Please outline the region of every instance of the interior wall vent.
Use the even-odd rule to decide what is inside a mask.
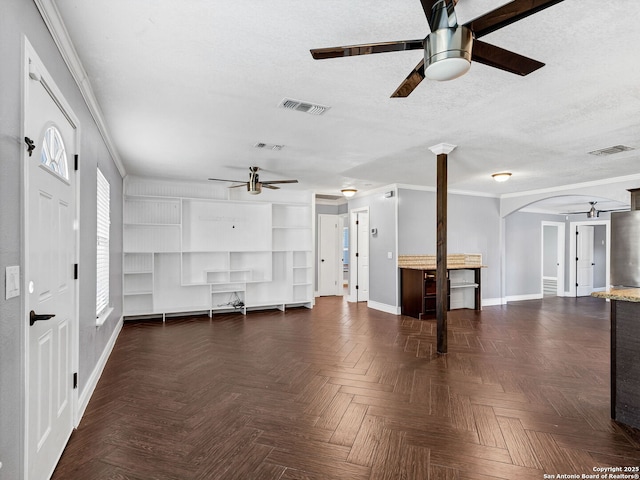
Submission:
[[[279,105],[282,108],[294,110],[315,115],[321,115],[325,113],[330,107],[312,103],[299,101],[285,98]]]
[[[274,150],[278,151],[283,149],[285,145],[277,144],[271,144],[260,142],[254,145],[255,148],[265,149]]]
[[[629,146],[621,145],[617,145],[610,147],[606,148],[589,152],[589,154],[600,156],[604,156],[611,155],[622,152],[627,151],[634,150],[634,148]]]

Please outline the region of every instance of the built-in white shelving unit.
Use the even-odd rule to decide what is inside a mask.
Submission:
[[[244,313],[251,309],[278,308],[282,310],[290,306],[305,306],[311,309],[313,302],[313,267],[312,196],[297,193],[287,202],[286,194],[280,193],[276,200],[265,198],[227,199],[225,189],[216,189],[204,184],[128,177],[125,181],[123,258],[124,316],[160,315],[204,311],[210,313],[237,311]]]

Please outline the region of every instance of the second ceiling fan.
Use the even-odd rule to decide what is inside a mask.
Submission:
[[[298,180],[294,179],[284,180],[280,180],[260,181],[259,176],[259,167],[255,166],[251,166],[249,169],[249,181],[245,182],[238,180],[233,180],[213,178],[208,179],[212,181],[217,181],[238,183],[229,187],[230,188],[237,188],[246,186],[247,192],[254,195],[262,193],[262,188],[279,189],[275,184],[285,184],[298,183]]]
[[[478,40],[481,37],[563,1],[564,0],[514,0],[500,7],[462,25],[458,24],[454,6],[458,0],[420,0],[432,33],[423,39],[312,49],[311,53],[314,59],[322,59],[398,51],[424,49],[424,57],[390,97],[407,97],[425,77],[436,80],[449,80],[459,77],[469,70],[471,61],[482,63],[509,72],[524,76],[542,67],[544,63]]]

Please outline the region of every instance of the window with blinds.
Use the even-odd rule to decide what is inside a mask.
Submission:
[[[96,288],[96,315],[99,316],[109,307],[109,248],[110,226],[110,185],[98,167],[97,172],[97,244],[96,265],[97,269]]]

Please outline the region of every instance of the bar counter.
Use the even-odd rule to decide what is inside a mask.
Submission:
[[[621,423],[640,429],[640,288],[629,288],[624,287],[611,289],[603,292],[593,292],[592,297],[611,299],[611,418]]]

